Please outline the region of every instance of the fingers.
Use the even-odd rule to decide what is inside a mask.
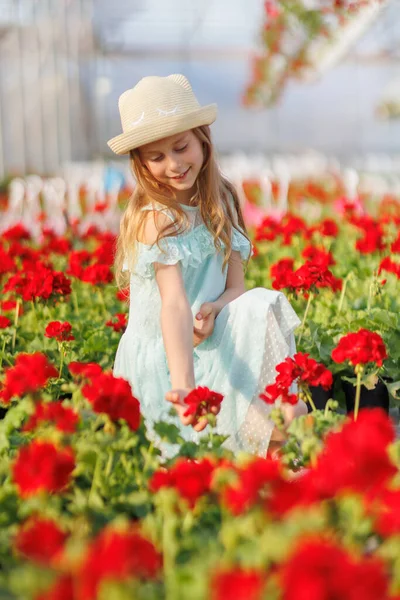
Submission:
[[[211,303],[205,303],[201,305],[201,306],[198,313],[196,315],[196,319],[199,320],[205,319],[209,317],[212,313],[213,309],[213,307]]]

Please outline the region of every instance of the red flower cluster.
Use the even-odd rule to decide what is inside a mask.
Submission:
[[[231,570],[219,571],[213,576],[211,583],[211,600],[262,600],[263,596],[262,594],[265,581],[265,575],[255,570],[247,570],[237,567]]]
[[[336,263],[333,256],[330,252],[325,251],[323,248],[319,248],[315,246],[310,245],[305,247],[302,253],[302,256],[310,261],[315,264],[318,264],[326,268],[327,268],[331,265],[337,264]]]
[[[35,440],[29,444],[19,449],[18,453],[12,468],[13,475],[13,479],[18,489],[19,494],[23,499],[41,492],[56,493],[64,491],[70,482],[72,472],[75,467],[75,462],[73,450],[70,447],[60,448],[51,443],[39,440]]]
[[[184,402],[188,407],[183,415],[186,417],[192,415],[194,416],[193,426],[198,422],[200,418],[212,413],[214,409],[218,409],[224,397],[222,394],[215,392],[206,387],[199,386],[193,390],[185,397]]]
[[[210,492],[211,479],[215,466],[209,459],[205,458],[195,461],[189,459],[181,458],[169,469],[161,469],[155,472],[149,482],[149,488],[151,492],[156,492],[162,488],[167,487],[176,489],[182,498],[186,499],[192,508],[200,497]]]
[[[0,315],[0,329],[4,329],[10,326],[11,326],[12,323],[10,319],[4,316]]]
[[[69,254],[69,265],[67,270],[67,274],[71,275],[79,279],[80,279],[84,270],[90,263],[92,259],[91,253],[85,250],[81,250],[77,251],[71,251]]]
[[[361,217],[352,217],[351,223],[360,229],[364,236],[356,242],[356,249],[363,254],[367,254],[383,250],[385,246],[383,239],[384,234],[380,223],[376,222],[369,216],[365,216]]]
[[[400,253],[400,230],[396,239],[391,245],[391,252],[394,253]]]
[[[126,421],[131,430],[136,431],[140,424],[140,405],[138,399],[133,396],[129,382],[122,378],[114,377],[112,373],[101,373],[91,379],[90,383],[85,385],[82,390],[83,395],[89,400],[92,405],[93,410],[97,413],[105,413],[114,421],[121,419]]]
[[[20,296],[25,301],[29,301],[36,298],[49,299],[50,297],[67,296],[71,294],[71,281],[61,272],[56,272],[49,268],[44,266],[40,263],[35,265],[35,270],[24,270],[16,274],[10,278],[4,287],[4,292],[11,291]]]
[[[239,467],[235,466],[230,468],[235,472],[235,480],[222,486],[221,495],[223,504],[235,515],[241,514],[248,510],[260,500],[268,488],[273,489],[276,483],[282,480],[281,466],[279,462],[270,458],[255,458],[249,464]],[[219,470],[215,474],[217,482]]]
[[[289,213],[287,213],[279,223],[271,217],[265,217],[258,227],[255,234],[255,241],[274,240],[280,235],[283,237],[283,245],[290,245],[293,235],[299,235],[308,236],[309,232],[306,223],[299,217]]]
[[[280,574],[283,590],[283,596],[285,600],[321,600],[325,599],[350,600],[378,600],[389,600],[388,580],[383,562],[379,559],[369,557],[357,559],[341,548],[333,541],[321,539],[310,539],[302,542],[283,567]]]
[[[16,359],[14,367],[5,368],[5,377],[0,394],[0,402],[9,403],[12,397],[19,397],[29,393],[35,393],[46,385],[49,378],[58,377],[58,370],[50,364],[47,358],[44,354],[38,352],[33,354],[19,354]]]
[[[64,547],[67,535],[53,520],[37,517],[30,517],[18,531],[14,541],[14,545],[17,551],[32,561],[45,565],[51,565],[60,555]]]
[[[383,361],[388,358],[385,345],[380,335],[365,329],[361,329],[356,333],[350,333],[342,337],[336,347],[332,352],[332,358],[335,362],[340,363],[348,361],[354,366],[360,364],[364,365],[368,363],[375,363],[381,368]]]
[[[283,481],[274,488],[274,493],[266,499],[265,509],[275,515],[282,515],[296,507],[318,504],[322,501],[334,498],[345,492],[353,492],[363,494],[365,498],[376,498],[379,494],[391,481],[398,471],[388,456],[388,446],[394,441],[395,435],[393,423],[381,409],[372,409],[367,411],[361,411],[357,421],[348,418],[340,431],[329,433],[325,440],[325,446],[314,467],[292,481]]]
[[[128,286],[127,288],[118,290],[117,294],[116,292],[116,297],[119,301],[123,302],[127,302],[128,299],[129,301],[130,290]]]
[[[287,402],[291,404],[296,404],[297,400],[297,395],[289,393],[289,389],[293,382],[297,381],[300,387],[309,386],[321,386],[328,391],[333,383],[333,377],[331,372],[322,364],[309,357],[309,353],[299,353],[295,354],[293,358],[288,357],[276,367],[278,374],[274,384],[270,385],[265,388],[265,393],[260,395],[264,401],[273,404],[280,396],[283,402]]]
[[[0,305],[1,309],[5,312],[15,312],[17,302],[13,300],[8,300],[0,303]],[[23,313],[23,308],[21,304],[20,304],[18,308],[18,314],[20,317]]]
[[[0,246],[0,275],[10,272],[16,271],[17,267],[14,261],[6,251]]]
[[[135,578],[144,579],[156,579],[162,565],[162,558],[151,542],[146,539],[137,531],[133,529],[126,531],[116,531],[110,528],[105,528],[91,544],[79,574],[79,586],[82,600],[96,600],[102,582],[114,580],[120,582]]]
[[[113,282],[113,275],[111,271],[110,266],[106,264],[95,264],[85,268],[82,273],[80,279],[85,282],[89,283],[92,285],[99,285]]]
[[[22,223],[18,223],[2,232],[2,238],[8,241],[19,240],[31,240],[31,234],[27,229]]]
[[[307,292],[314,288],[330,288],[335,292],[341,289],[342,285],[341,279],[335,277],[326,265],[326,261],[330,259],[330,255],[319,253],[317,261],[310,260],[293,272],[293,265],[294,263],[292,259],[283,259],[271,266],[270,274],[273,278],[272,287],[278,290],[286,288],[297,293],[302,292]]]
[[[378,274],[380,274],[382,270],[395,274],[398,279],[400,279],[400,263],[393,262],[389,257],[385,257],[380,263],[379,267]]]
[[[124,331],[127,325],[127,317],[125,313],[118,313],[115,315],[116,321],[112,319],[106,322],[106,326],[111,327],[113,328],[115,332],[119,332]]]
[[[57,429],[66,433],[73,433],[75,432],[80,419],[78,414],[74,412],[71,408],[65,407],[58,401],[47,403],[41,402],[36,405],[34,414],[30,417],[28,421],[23,427],[23,431],[34,431],[40,423],[47,422],[54,424]]]
[[[60,342],[71,341],[76,338],[71,334],[72,329],[72,325],[68,322],[53,321],[49,323],[46,327],[45,332],[45,336],[49,338],[53,338]]]
[[[88,363],[74,362],[70,362],[68,366],[70,372],[74,376],[79,379],[91,379],[98,376],[102,373],[102,369],[100,365],[96,363]]]

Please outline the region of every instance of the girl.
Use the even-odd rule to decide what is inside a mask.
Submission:
[[[179,423],[182,439],[197,441],[207,424],[201,421],[193,427],[188,427],[192,421],[184,416],[184,398],[196,385],[206,386],[225,395],[217,421],[217,433],[229,436],[223,445],[234,451],[242,450],[265,456],[273,431],[275,439],[280,439],[269,416],[270,407],[258,398],[266,385],[275,382],[275,366],[295,351],[293,331],[300,321],[282,293],[260,288],[245,292],[243,264],[249,260],[251,250],[236,192],[231,184],[221,174],[216,164],[209,126],[216,119],[217,105],[200,106],[187,79],[182,75],[144,77],[135,87],[120,95],[119,106],[123,132],[107,143],[116,154],[129,154],[137,184],[122,219],[115,260],[116,282],[122,287],[130,283],[130,308],[127,328],[120,341],[114,364],[114,374],[130,381],[134,393],[139,398],[149,435],[168,457],[177,449],[161,442],[153,426],[158,421]],[[286,422],[307,410],[300,401],[297,406],[286,409]],[[170,402],[174,407],[179,418],[172,416]]]

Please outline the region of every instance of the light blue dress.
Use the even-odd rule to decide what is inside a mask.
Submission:
[[[269,417],[271,407],[260,400],[259,395],[267,385],[274,382],[276,374],[275,366],[295,351],[293,331],[301,323],[285,296],[280,292],[257,287],[245,293],[224,307],[216,319],[213,334],[193,350],[194,369],[196,385],[205,386],[224,395],[221,410],[217,418],[217,432],[229,436],[223,445],[235,452],[242,451],[265,456],[274,424]],[[212,236],[200,219],[199,208],[191,206],[181,205],[188,217],[190,228],[182,234],[162,239],[159,246],[138,243],[136,265],[130,276],[130,307],[127,327],[119,342],[114,365],[114,374],[130,381],[134,395],[139,399],[149,436],[161,450],[165,457],[172,456],[178,448],[160,441],[153,428],[157,421],[173,422],[178,426],[185,441],[197,441],[204,433],[196,433],[192,427],[182,425],[178,417],[169,415],[171,404],[165,400],[165,394],[172,388],[160,324],[161,301],[155,277],[154,263],[175,264],[180,263],[186,292],[194,317],[203,303],[217,300],[225,290],[227,270],[222,270],[223,254],[215,249]],[[243,259],[247,259],[251,251],[250,244],[243,234],[233,228],[232,249],[240,252]],[[162,210],[158,204],[144,208]]]

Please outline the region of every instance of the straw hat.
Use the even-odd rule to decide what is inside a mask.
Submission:
[[[108,145],[117,154],[126,154],[131,150],[145,144],[203,125],[209,125],[215,121],[217,113],[217,105],[213,104],[201,107],[194,94],[190,84],[186,77],[180,74],[174,74],[166,77],[152,76],[145,77],[139,81],[135,87],[124,92],[119,99],[119,108],[123,133],[109,140]]]

